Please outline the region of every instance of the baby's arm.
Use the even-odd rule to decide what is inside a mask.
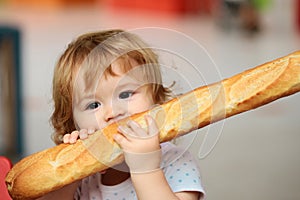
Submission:
[[[116,134],[114,137],[115,141],[120,145],[124,152],[126,162],[130,169],[132,182],[135,188],[139,200],[169,200],[167,199],[195,200],[199,199],[199,192],[184,192],[174,193],[171,189],[167,181],[161,168],[160,167],[161,155],[158,130],[156,123],[152,117],[147,116],[146,120],[148,124],[148,130],[146,131],[140,127],[137,123],[131,121],[125,126],[118,127],[121,134]]]

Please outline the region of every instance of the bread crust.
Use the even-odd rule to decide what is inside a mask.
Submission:
[[[155,118],[160,130],[160,138],[161,142],[168,141],[177,137],[188,133],[193,130],[201,128],[212,123],[243,112],[254,109],[278,99],[296,93],[300,91],[300,51],[298,51],[248,70],[220,82],[198,88],[185,94],[171,100],[148,111],[131,116],[116,123],[112,124],[93,134],[87,140],[79,140],[74,144],[62,144],[31,155],[16,163],[7,175],[6,182],[9,192],[13,199],[34,199],[44,195],[52,191],[97,172],[104,170],[123,161],[123,157],[122,152],[118,145],[112,140],[112,135],[116,133],[118,125],[124,123],[130,118],[140,123],[142,127],[146,128],[146,123],[144,119],[144,114],[150,114]]]

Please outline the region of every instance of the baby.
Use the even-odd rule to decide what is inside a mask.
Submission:
[[[135,34],[120,30],[109,30],[101,32],[88,33],[79,37],[68,46],[56,65],[53,81],[53,90],[54,110],[51,120],[55,130],[54,138],[55,144],[66,143],[75,143],[77,139],[85,139],[96,131],[110,124],[134,114],[148,110],[155,105],[165,102],[170,96],[170,90],[162,85],[162,79],[157,55],[148,45]],[[112,166],[103,172],[99,172],[46,195],[40,199],[92,199],[107,200],[111,199],[130,200],[138,199],[143,200],[165,200],[169,199],[194,200],[204,198],[204,190],[201,183],[198,167],[191,154],[187,151],[179,148],[169,142],[160,144],[159,139],[159,129],[154,119],[146,115],[147,129],[143,129],[137,122],[130,120],[126,125],[118,126],[118,132],[112,137],[124,152],[125,161],[117,166]]]

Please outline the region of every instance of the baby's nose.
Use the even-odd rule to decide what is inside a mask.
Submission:
[[[126,116],[126,109],[121,106],[115,105],[110,105],[105,108],[105,115],[104,115],[106,123],[107,122],[114,122],[119,120],[125,117],[123,116]]]

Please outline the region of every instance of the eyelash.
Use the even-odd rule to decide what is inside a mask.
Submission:
[[[127,99],[133,96],[136,93],[133,91],[123,91],[125,92],[121,92],[118,97],[120,99]],[[97,101],[93,102],[87,105],[86,110],[93,110],[98,108],[102,105],[101,104],[100,102],[95,102]],[[122,95],[126,95],[125,97],[123,96],[122,98]]]
[[[88,105],[86,109],[88,110],[92,110],[96,109],[101,106],[101,103],[97,102],[93,102],[89,104]]]
[[[134,91],[123,91],[125,92],[121,92],[118,97],[121,99],[127,99],[134,95]],[[126,94],[126,96],[124,97],[121,96],[123,95]]]

